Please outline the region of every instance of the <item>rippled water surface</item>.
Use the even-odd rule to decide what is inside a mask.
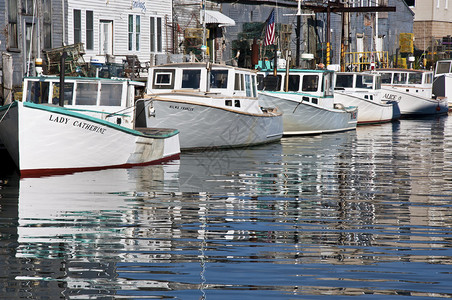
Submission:
[[[19,179],[7,161],[2,163],[0,183],[0,299],[28,298],[109,299],[113,298],[156,299],[242,299],[393,298],[415,297],[420,298],[452,298],[452,118],[447,117],[409,120],[375,126],[360,126],[356,131],[307,137],[288,137],[277,143],[245,149],[182,153],[180,160],[161,165],[129,169],[118,169],[51,177]]]

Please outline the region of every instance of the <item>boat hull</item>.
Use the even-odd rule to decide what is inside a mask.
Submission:
[[[395,113],[398,111],[392,107],[398,103],[381,103],[358,97],[354,95],[339,92],[335,92],[335,102],[340,103],[346,106],[354,106],[358,107],[358,116],[357,120],[358,124],[375,124],[389,122],[400,117],[400,113]]]
[[[177,130],[170,130],[152,135],[144,134],[138,131],[129,129],[98,119],[75,113],[63,108],[23,102],[13,102],[11,106],[3,106],[0,111],[0,137],[19,170],[22,176],[30,176],[61,173],[116,167],[126,167],[149,164],[178,157],[180,152]]]
[[[259,97],[260,104],[265,107],[268,106],[276,108],[283,113],[283,126],[285,135],[304,135],[326,133],[338,132],[356,129],[357,123],[357,115],[358,113],[356,108],[332,109],[314,105],[310,103],[301,101],[296,99],[301,99],[301,96],[294,94],[289,94],[270,92],[260,92]]]
[[[182,101],[170,99],[154,99],[145,101],[146,110],[149,111],[149,106],[152,106],[153,114],[146,113],[146,127],[169,128],[178,128],[180,132],[180,143],[181,149],[212,148],[224,148],[250,146],[278,141],[282,136],[282,118],[281,114],[253,114],[235,111],[188,101]]]
[[[388,101],[395,101],[397,102],[402,116],[410,116],[433,115],[439,115],[448,113],[449,108],[447,99],[434,99],[416,95],[412,93],[407,93],[399,90],[401,88],[386,87],[382,88],[381,97],[381,101],[384,103]]]

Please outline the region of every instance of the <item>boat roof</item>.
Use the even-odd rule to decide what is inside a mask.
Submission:
[[[376,72],[386,72],[384,71],[391,72],[398,72],[415,73],[431,73],[434,71],[428,70],[411,69],[397,68],[386,68],[384,69],[377,69]]]
[[[206,68],[207,64],[206,62],[184,62],[180,63],[173,63],[158,65],[153,66],[151,67],[155,69],[162,68]],[[219,69],[223,68],[224,69],[233,69],[238,70],[255,73],[257,70],[236,67],[229,65],[222,64],[216,63],[209,63],[210,67],[212,68]]]
[[[137,81],[132,80],[127,78],[121,78],[117,77],[111,78],[89,77],[71,76],[70,76],[65,76],[65,80],[78,81],[96,81],[117,82],[127,82],[134,85],[139,85],[144,87],[145,83]],[[43,75],[41,76],[28,76],[24,77],[24,80],[31,79],[29,80],[50,81],[60,80],[60,77],[55,75]]]
[[[289,69],[289,72],[296,73],[334,73],[334,71],[333,70],[323,69]],[[258,71],[263,72],[272,72],[275,70],[271,69],[261,69]],[[282,72],[286,72],[286,69],[277,69],[277,72],[282,73]]]

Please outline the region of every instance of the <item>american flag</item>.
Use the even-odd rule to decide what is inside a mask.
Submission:
[[[275,16],[274,11],[273,9],[267,20],[267,25],[265,35],[264,47],[265,46],[273,44],[274,44],[275,38]]]

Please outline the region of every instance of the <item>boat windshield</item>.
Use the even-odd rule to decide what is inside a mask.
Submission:
[[[336,77],[336,82],[335,87],[338,88],[352,88],[353,86],[353,75],[351,74],[338,74]]]
[[[293,91],[298,92],[300,87],[300,75],[289,75],[288,82],[288,91]]]
[[[384,84],[389,84],[393,83],[391,81],[392,77],[392,73],[382,73],[381,76],[381,83]]]
[[[356,86],[357,88],[368,89],[372,89],[373,85],[373,76],[371,75],[357,75],[356,82]]]
[[[319,80],[319,76],[317,75],[305,75],[303,76],[302,85],[302,91],[305,92],[315,92],[318,90]]]
[[[182,71],[182,83],[181,88],[184,89],[199,89],[200,85],[201,74],[201,70],[198,69],[192,70],[187,69]]]
[[[101,90],[100,101],[100,105],[103,106],[121,106],[122,95],[123,91],[123,84],[119,83],[102,83]]]
[[[449,73],[451,72],[451,61],[445,61],[441,62],[437,62],[436,70],[436,74],[440,74]]]
[[[74,83],[70,83],[66,82],[65,84],[64,82],[64,105],[72,105],[73,101],[73,93]],[[59,97],[60,87],[60,83],[58,82],[52,82],[53,89],[52,96],[52,104],[58,105],[60,96]]]
[[[227,88],[228,78],[228,70],[212,70],[210,73],[210,88],[220,88],[225,89]]]
[[[422,73],[410,73],[408,79],[408,83],[411,84],[422,84]]]
[[[280,91],[281,89],[281,75],[274,76],[270,74],[266,76],[258,86],[259,90],[268,91]]]
[[[393,76],[393,84],[405,84],[407,80],[407,74],[405,73],[394,73]]]

